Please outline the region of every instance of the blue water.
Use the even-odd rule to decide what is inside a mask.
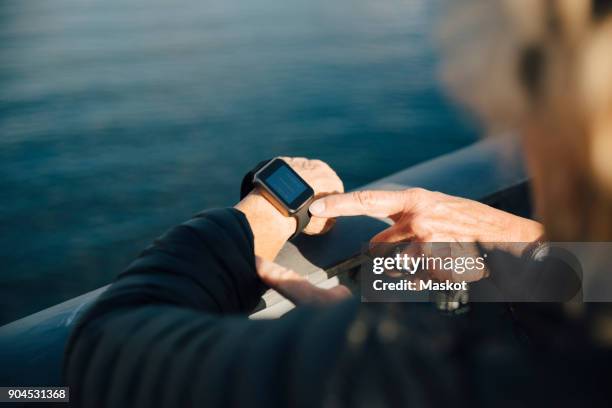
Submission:
[[[204,207],[233,205],[243,173],[259,160],[277,155],[318,157],[330,163],[338,172],[349,189],[474,141],[476,129],[456,112],[436,84],[435,61],[430,35],[440,1],[290,0],[1,0],[0,11],[0,324],[108,283],[152,238]]]

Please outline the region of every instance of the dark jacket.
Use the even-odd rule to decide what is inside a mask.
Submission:
[[[243,214],[231,208],[204,212],[168,232],[142,253],[83,316],[71,336],[65,355],[65,377],[71,389],[71,405],[77,407],[249,407],[390,406],[419,407],[530,406],[609,405],[608,349],[591,345],[581,334],[581,324],[553,323],[545,338],[561,335],[570,337],[559,344],[543,341],[550,347],[539,347],[540,342],[518,341],[506,307],[476,305],[461,317],[447,317],[428,304],[362,304],[356,299],[325,308],[301,307],[274,321],[254,321],[247,318],[266,288],[256,275],[252,232]]]

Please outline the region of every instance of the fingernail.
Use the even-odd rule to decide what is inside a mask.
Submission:
[[[319,215],[323,213],[325,210],[325,204],[322,200],[318,200],[314,202],[313,202],[310,207],[309,209],[312,215]]]

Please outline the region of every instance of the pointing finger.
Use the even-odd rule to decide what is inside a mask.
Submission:
[[[376,217],[388,217],[400,213],[407,207],[411,206],[410,200],[411,198],[410,190],[400,191],[386,191],[364,190],[347,193],[331,195],[316,200],[310,207],[310,212],[314,215],[320,217],[328,217],[366,215]]]

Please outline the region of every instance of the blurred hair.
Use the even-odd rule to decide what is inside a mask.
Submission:
[[[443,59],[442,76],[452,96],[470,108],[481,120],[490,134],[510,130],[537,129],[526,134],[528,148],[533,148],[539,162],[533,178],[538,212],[546,227],[547,237],[558,240],[612,240],[612,0],[466,0],[453,2],[440,27],[439,36]]]

